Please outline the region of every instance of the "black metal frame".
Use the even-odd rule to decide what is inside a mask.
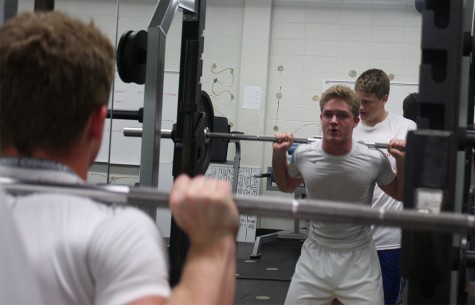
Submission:
[[[456,205],[456,193],[457,163],[461,126],[473,121],[473,110],[461,109],[461,93],[462,67],[464,52],[464,31],[463,27],[464,0],[426,0],[422,16],[422,39],[421,43],[422,57],[420,69],[419,108],[418,130],[409,132],[407,140],[407,148],[405,175],[405,193],[404,204],[405,208],[420,208],[416,195],[426,192],[441,192],[440,211],[457,212],[460,207]],[[407,290],[407,304],[451,304],[454,292],[452,288],[452,270],[457,270],[454,262],[458,261],[457,249],[453,244],[457,242],[452,234],[421,232],[403,230],[401,261],[401,273],[408,279]],[[466,122],[460,122],[459,113],[463,110],[467,111]],[[473,109],[473,79],[469,95],[471,108]],[[463,303],[463,297],[457,296],[457,303]],[[465,188],[464,193],[469,192]]]
[[[202,118],[198,112],[201,95],[202,55],[204,44],[203,32],[205,25],[206,0],[196,0],[195,5],[195,11],[183,10],[183,21],[181,47],[180,70],[178,101],[176,129],[176,138],[181,140],[175,141],[174,152],[173,173],[174,179],[183,172],[192,177],[202,173],[197,172],[196,169],[192,144],[196,128]],[[170,284],[173,286],[179,281],[189,246],[189,242],[187,237],[183,231],[179,229],[174,220],[172,218],[172,223],[170,237],[170,248],[169,250],[171,262]]]
[[[50,11],[54,10],[55,0],[35,0],[34,5],[34,10],[37,11]]]

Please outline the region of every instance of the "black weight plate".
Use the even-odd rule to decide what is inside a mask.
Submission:
[[[200,173],[204,175],[208,169],[212,154],[213,143],[212,139],[208,139],[204,138],[204,129],[207,128],[211,133],[214,129],[214,109],[211,100],[209,96],[205,91],[201,91],[201,97],[198,111],[204,115],[203,117],[201,126],[198,127],[200,133],[203,132],[203,139],[200,144],[200,148],[199,157],[197,160],[199,162],[198,167]]]
[[[120,39],[117,50],[117,64],[119,76],[125,83],[129,83],[133,82],[139,84],[145,84],[146,64],[147,40],[147,32],[142,30],[139,31],[129,31],[123,34]]]
[[[119,40],[118,46],[116,52],[116,58],[117,68],[119,76],[123,82],[128,83],[132,82],[129,74],[127,70],[126,63],[125,48],[125,46],[127,43],[128,38],[132,31],[128,31],[123,34]]]
[[[213,132],[214,130],[214,109],[210,96],[205,91],[201,91],[201,96],[199,108],[199,111],[205,113],[205,124],[209,129],[209,131]]]

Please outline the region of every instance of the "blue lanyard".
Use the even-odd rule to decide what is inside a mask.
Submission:
[[[26,157],[5,157],[0,159],[0,165],[12,167],[16,167],[32,169],[44,169],[70,173],[75,174],[70,168],[63,164],[55,161]]]

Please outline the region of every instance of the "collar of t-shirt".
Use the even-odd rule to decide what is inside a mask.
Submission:
[[[75,174],[69,167],[59,162],[54,161],[50,160],[42,159],[27,157],[5,157],[0,159],[0,165],[23,168],[28,169],[37,169],[50,170],[70,173]]]

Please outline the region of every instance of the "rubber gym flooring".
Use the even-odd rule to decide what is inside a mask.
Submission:
[[[278,239],[271,242],[265,243],[260,246],[260,251],[261,257],[256,259],[250,259],[254,244],[252,243],[238,243],[237,256],[236,276],[237,280],[235,303],[233,304],[240,305],[283,304],[300,252],[302,241],[293,239]]]

